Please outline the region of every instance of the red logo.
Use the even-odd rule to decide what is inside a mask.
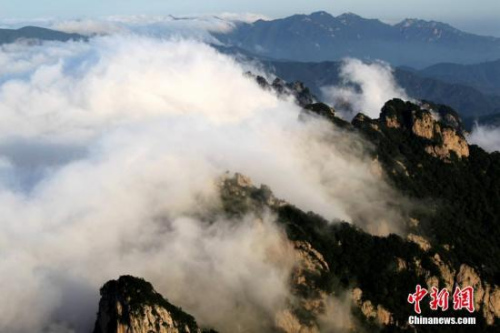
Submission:
[[[419,314],[421,313],[420,303],[428,293],[428,291],[420,286],[421,285],[417,285],[415,293],[408,296],[408,301],[410,304],[414,304],[414,311]]]
[[[460,310],[465,309],[472,313],[475,311],[474,302],[474,289],[471,287],[466,287],[461,289],[457,286],[453,294],[453,310]],[[441,309],[441,311],[447,311],[449,307],[449,302],[450,294],[446,288],[440,290],[436,287],[432,287],[430,295],[431,296],[430,305],[430,309],[434,311]],[[415,293],[409,294],[407,299],[409,303],[414,305],[414,310],[417,314],[421,314],[421,308],[420,303],[429,293],[427,289],[421,287],[421,285],[417,285]]]
[[[443,288],[440,292],[437,287],[432,287],[431,297],[432,299],[430,303],[430,306],[431,310],[435,311],[439,309],[440,307],[442,311],[444,311],[448,310],[449,304],[449,297],[450,295],[447,289]]]
[[[453,297],[454,307],[453,305],[454,310],[458,310],[465,309],[469,311],[471,313],[473,313],[475,309],[474,306],[474,290],[472,287],[468,287],[461,289],[458,287],[456,287]]]

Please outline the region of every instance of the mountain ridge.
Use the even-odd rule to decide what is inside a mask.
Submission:
[[[251,23],[240,23],[233,31],[226,33],[214,33],[214,36],[227,45],[233,45],[262,55],[299,61],[319,61],[338,60],[347,56],[360,58],[365,60],[380,59],[395,65],[407,65],[421,68],[437,63],[447,61],[462,63],[471,63],[492,60],[500,58],[500,38],[475,35],[461,31],[445,23],[412,19],[406,19],[394,25],[387,24],[377,19],[367,19],[355,14],[347,13],[335,17],[323,10],[309,15],[299,14],[284,18],[269,21],[261,20]]]

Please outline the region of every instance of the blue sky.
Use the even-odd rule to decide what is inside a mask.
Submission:
[[[444,21],[471,32],[482,33],[500,36],[500,0],[324,0],[307,1],[301,0],[215,0],[208,1],[200,0],[52,0],[0,0],[0,18],[9,18],[62,17],[67,18],[101,16],[120,14],[170,14],[179,15],[229,12],[242,13],[247,12],[260,13],[270,17],[282,17],[296,13],[308,13],[319,10],[325,10],[335,15],[345,12],[353,12],[366,17],[379,18],[386,21],[393,22],[409,17],[414,17]]]

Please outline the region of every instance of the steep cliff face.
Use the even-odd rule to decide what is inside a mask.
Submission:
[[[377,324],[382,325],[388,325],[393,324],[392,314],[380,304],[375,307],[370,300],[364,300],[363,302],[362,295],[363,293],[361,289],[355,288],[352,292],[352,299],[354,303],[358,306],[365,317],[369,320],[374,320]]]
[[[101,299],[99,305],[98,317],[95,326],[94,333],[202,333],[194,318],[168,302],[159,294],[154,290],[151,284],[141,279],[128,276],[123,276],[116,280],[107,282],[101,289]]]
[[[475,269],[467,265],[463,264],[456,276],[456,283],[462,288],[472,286],[475,291],[475,308],[480,310],[488,323],[488,324],[492,325],[496,318],[500,318],[500,287],[496,285],[491,285],[487,282],[485,282],[475,270]]]
[[[292,242],[296,260],[296,265],[293,270],[290,279],[290,287],[293,298],[290,302],[289,309],[277,314],[276,319],[276,328],[285,333],[315,333],[320,331],[317,320],[326,312],[326,304],[329,294],[323,290],[317,285],[317,281],[329,274],[330,270],[321,253],[314,249],[309,242],[301,241]]]
[[[440,139],[440,143],[426,147],[426,152],[434,156],[447,161],[450,157],[451,152],[454,152],[459,158],[468,157],[469,155],[469,148],[467,143],[464,137],[458,134],[455,130],[449,128],[445,128],[438,131],[438,138]]]
[[[317,319],[325,313],[326,303],[329,295],[318,286],[318,281],[324,279],[329,273],[329,267],[321,253],[314,249],[308,241],[295,241],[289,240],[285,246],[292,250],[295,264],[289,278],[290,297],[287,308],[279,311],[275,315],[274,326],[269,330],[284,333],[316,333],[320,332]],[[276,198],[268,187],[264,185],[256,187],[250,178],[238,173],[233,175],[225,174],[218,183],[225,211],[232,215],[250,213],[258,215],[267,210],[275,210],[288,205],[285,201]]]

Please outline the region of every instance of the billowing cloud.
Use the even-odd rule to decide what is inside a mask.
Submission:
[[[112,16],[99,19],[79,19],[53,22],[50,27],[54,29],[69,32],[84,34],[113,34],[126,32],[149,36],[166,37],[178,36],[196,38],[212,42],[217,42],[210,34],[212,32],[226,32],[233,29],[239,17],[226,15],[221,16],[211,15],[198,15],[182,17],[178,17],[170,15],[161,16],[141,15],[134,15],[132,16]],[[241,17],[245,19],[250,19],[247,17]]]
[[[0,332],[68,331],[87,332],[93,323],[98,299],[98,288],[106,281],[124,274],[141,276],[152,282],[162,294],[198,318],[202,324],[236,332],[235,325],[243,323],[254,331],[263,331],[268,315],[281,307],[287,296],[287,279],[294,261],[284,245],[279,256],[271,248],[283,242],[283,234],[270,215],[261,220],[249,215],[234,222],[216,214],[220,206],[216,180],[228,170],[249,175],[255,182],[270,185],[276,195],[305,210],[312,210],[332,220],[341,219],[358,224],[376,233],[396,232],[402,217],[393,202],[398,197],[372,169],[373,163],[366,153],[369,146],[353,133],[345,133],[319,118],[298,121],[300,109],[289,100],[283,100],[264,90],[244,74],[244,68],[234,60],[199,42],[175,39],[164,40],[135,36],[94,37],[87,43],[46,43],[39,45],[14,45],[0,49],[0,59],[4,64],[0,86],[0,292]]]
[[[340,72],[341,84],[337,86],[324,87],[322,90],[324,96],[327,101],[336,106],[346,119],[352,119],[356,114],[361,112],[373,118],[378,118],[381,109],[386,102],[394,98],[400,98],[407,101],[409,98],[401,87],[399,87],[393,75],[392,69],[389,64],[382,62],[365,63],[357,59],[349,58],[344,60]]]
[[[97,18],[79,18],[62,20],[58,19],[43,18],[27,20],[15,19],[8,19],[0,20],[0,28],[18,28],[29,25],[44,27],[69,33],[78,33],[84,35],[105,35],[131,33],[148,36],[152,36],[165,38],[178,37],[185,37],[194,38],[208,42],[214,43],[218,43],[218,40],[211,36],[212,32],[222,33],[231,31],[237,24],[242,22],[249,23],[262,19],[269,19],[265,16],[260,14],[250,13],[233,13],[226,12],[212,15],[205,14],[201,15],[180,16],[164,15],[119,15]]]
[[[271,18],[265,15],[260,14],[256,13],[238,13],[224,12],[219,14],[213,15],[224,19],[239,22],[252,23],[258,21],[258,20],[262,20],[266,21],[271,20]]]
[[[500,151],[500,128],[495,126],[491,126],[483,125],[476,124],[468,138],[469,144],[475,144],[479,146],[485,150],[489,152]]]

